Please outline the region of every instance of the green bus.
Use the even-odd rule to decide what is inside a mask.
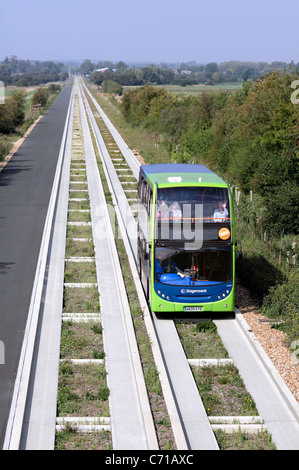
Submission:
[[[138,190],[138,217],[137,262],[140,279],[151,310],[158,313],[197,312],[234,312],[235,278],[235,241],[233,208],[231,192],[228,184],[203,165],[187,164],[154,164],[140,166]]]

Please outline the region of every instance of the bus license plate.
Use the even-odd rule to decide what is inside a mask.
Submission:
[[[184,307],[184,311],[194,312],[197,311],[202,311],[203,309],[203,307],[199,306],[197,307]]]

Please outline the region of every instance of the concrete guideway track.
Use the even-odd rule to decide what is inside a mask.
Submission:
[[[1,447],[3,446],[6,427],[17,371],[20,354],[27,318],[43,232],[57,163],[71,94],[71,87],[65,87],[46,114],[39,122],[1,173],[0,178],[0,251],[1,266],[0,323],[0,338],[5,346],[5,364],[0,365],[0,413]]]
[[[113,446],[114,450],[120,449],[124,450],[133,449],[137,450],[158,449],[157,441],[146,391],[129,307],[115,243],[99,172],[81,96],[79,91],[79,97],[85,150],[86,166],[88,179],[96,259],[98,285],[101,297],[101,311],[106,359],[106,369],[108,373],[108,384],[110,392],[110,408]]]

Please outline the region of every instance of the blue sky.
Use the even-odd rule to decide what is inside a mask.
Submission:
[[[0,62],[7,56],[15,55],[22,59],[48,60],[89,59],[93,61],[104,60],[132,62],[182,62],[195,61],[199,63],[216,62],[220,63],[228,60],[271,61],[299,62],[299,38],[298,34],[299,0],[125,0],[0,0]]]

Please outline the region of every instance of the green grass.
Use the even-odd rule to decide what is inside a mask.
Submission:
[[[94,431],[89,433],[81,433],[77,431],[76,427],[66,425],[64,429],[56,434],[55,445],[54,450],[102,450],[106,451],[112,449],[112,441],[111,432],[105,430],[97,432]]]
[[[233,365],[228,365],[224,366],[192,367],[194,377],[196,382],[208,416],[248,416],[258,415],[258,411],[252,398],[246,389],[237,368]]]
[[[186,355],[189,359],[196,358],[227,358],[228,356],[227,352],[222,343],[221,339],[218,334],[216,326],[213,322],[202,322],[200,321],[196,323],[188,322],[176,322],[176,327]]]
[[[64,298],[63,313],[98,313],[100,310],[99,294],[97,288],[98,287],[90,287],[78,288],[66,287],[64,290]]]
[[[98,417],[109,417],[109,390],[106,381],[106,372],[104,364],[93,364],[75,365],[68,362],[61,362],[59,370],[58,397],[57,406],[58,416],[66,417],[67,416],[83,417],[87,416]]]
[[[217,441],[220,450],[276,450],[276,447],[271,437],[267,431],[262,431],[255,434],[251,434],[243,431],[235,433],[231,433],[227,434],[224,430],[214,430]]]
[[[62,359],[86,359],[93,358],[104,359],[102,329],[101,324],[83,323],[72,323],[72,321],[62,322],[61,339],[61,343],[60,354]]]

